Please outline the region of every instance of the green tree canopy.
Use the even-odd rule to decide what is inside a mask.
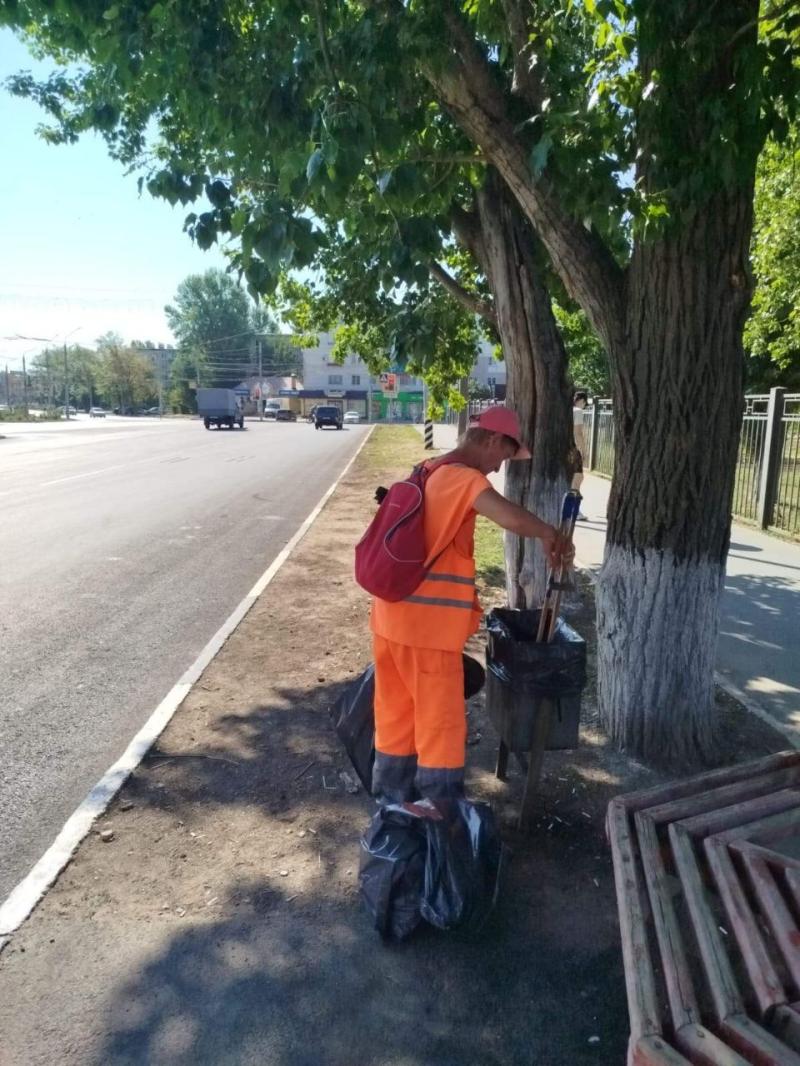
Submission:
[[[173,303],[165,307],[167,320],[182,352],[190,354],[199,364],[197,368],[206,386],[233,387],[251,370],[255,345],[253,304],[246,293],[229,274],[217,269],[211,269],[202,274],[188,276],[179,284]]]
[[[97,339],[97,382],[108,403],[123,410],[134,409],[155,401],[159,393],[153,363],[145,356],[124,344],[120,336],[112,332]]]
[[[757,175],[752,256],[756,282],[751,315],[745,328],[745,345],[748,352],[748,388],[767,389],[776,384],[800,390],[800,142],[795,128],[791,138],[783,145],[769,141],[761,155]]]

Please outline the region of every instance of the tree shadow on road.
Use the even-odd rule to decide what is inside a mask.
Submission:
[[[726,576],[720,631],[720,662],[731,666],[741,688],[754,695],[766,694],[771,712],[786,719],[787,724],[798,724],[800,713],[800,597],[796,580],[752,575]]]

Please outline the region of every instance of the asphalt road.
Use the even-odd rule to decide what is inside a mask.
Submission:
[[[46,850],[68,816],[122,751],[155,707],[298,528],[353,454],[367,429],[361,425],[317,432],[307,423],[246,422],[245,431],[205,431],[197,420],[81,419],[66,424],[2,425],[0,444],[0,902]],[[280,604],[276,604],[273,623],[280,627]]]

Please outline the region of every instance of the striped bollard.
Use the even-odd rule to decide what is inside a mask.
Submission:
[[[426,420],[424,427],[425,450],[433,449],[433,422],[430,420]]]

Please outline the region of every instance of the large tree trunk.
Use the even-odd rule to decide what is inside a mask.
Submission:
[[[647,757],[674,760],[710,751],[714,718],[714,672],[719,608],[729,536],[734,471],[740,424],[744,366],[741,333],[749,298],[747,256],[752,218],[750,190],[715,197],[688,229],[636,249],[630,269],[627,327],[630,349],[619,361],[615,394],[616,457],[610,502],[606,554],[598,588],[598,669],[600,713],[614,741]]]
[[[507,367],[507,404],[519,414],[526,444],[532,452],[532,460],[505,463],[505,496],[557,526],[563,497],[571,481],[569,457],[572,445],[572,422],[569,384],[567,378],[567,355],[553,315],[549,294],[535,260],[534,235],[519,207],[492,171],[477,198],[481,240],[481,261],[493,293],[496,319]],[[505,547],[508,597],[511,607],[527,608],[540,604],[544,596],[547,562],[539,541],[521,538],[506,532]]]
[[[596,236],[564,211],[554,184],[531,173],[527,151],[508,113],[502,87],[456,5],[442,7],[455,56],[450,65],[423,65],[424,74],[459,125],[496,168],[542,240],[565,286],[585,311],[609,353],[613,369],[617,449],[606,555],[598,590],[598,665],[600,712],[615,742],[651,761],[673,761],[710,751],[714,721],[713,678],[719,607],[730,526],[730,507],[742,393],[742,329],[750,294],[747,260],[751,225],[752,183],[759,140],[756,66],[758,0],[732,0],[716,7],[713,27],[699,39],[708,5],[698,0],[679,5],[643,5],[636,36],[643,85],[659,69],[657,94],[637,115],[638,186],[646,191],[674,190],[674,216],[665,237],[637,243],[630,267],[622,271]],[[707,161],[712,147],[729,153],[728,189]],[[699,182],[694,192],[683,179],[696,158]],[[674,48],[679,39],[693,40],[693,48]]]

